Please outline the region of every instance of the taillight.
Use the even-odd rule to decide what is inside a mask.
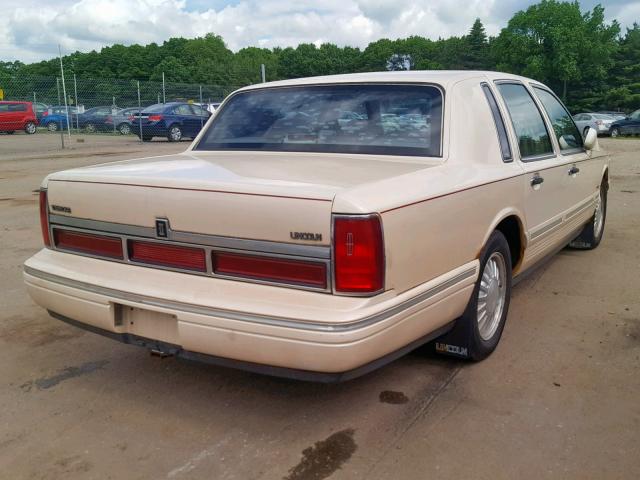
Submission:
[[[361,216],[335,216],[333,228],[334,270],[335,288],[336,292],[353,293],[373,293],[382,289],[384,285],[384,250],[382,229],[379,215],[363,215]]]
[[[159,121],[163,119],[163,116],[161,115],[150,115],[148,118],[149,121]]]
[[[156,265],[197,271],[206,272],[206,258],[204,249],[157,243],[133,240],[129,240],[128,245],[129,259],[137,262]]]
[[[68,230],[53,228],[53,235],[56,248],[63,250],[67,250],[82,253],[111,258],[122,259],[123,257],[122,242],[120,238],[115,237],[91,234]]]
[[[41,115],[43,117],[48,116],[48,111],[43,111]]]
[[[131,115],[129,116],[128,117],[128,121],[132,122],[134,121],[134,117],[135,116]]]
[[[48,207],[47,194],[47,190],[40,190],[39,198],[40,216],[40,221],[44,245],[47,247],[51,247],[51,242],[49,228]]]
[[[293,260],[282,258],[215,251],[212,254],[213,270],[215,274],[232,276],[236,277],[320,288],[327,288],[327,269],[325,263],[300,260]]]

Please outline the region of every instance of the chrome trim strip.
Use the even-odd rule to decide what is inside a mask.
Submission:
[[[193,244],[241,250],[307,257],[329,259],[331,254],[329,246],[303,245],[281,242],[236,238],[179,231],[172,230],[169,225],[168,236],[162,240]],[[90,230],[94,230],[98,232],[157,239],[155,228],[123,224],[50,214],[48,223],[60,226],[67,226]]]
[[[589,207],[593,205],[594,201],[592,197],[582,202],[564,215],[564,220],[567,221],[577,216],[584,211]]]
[[[477,276],[477,267],[473,266],[453,277],[419,294],[381,312],[356,320],[339,324],[328,324],[324,322],[308,322],[280,317],[276,317],[218,309],[140,295],[90,284],[70,279],[25,266],[24,273],[43,280],[105,296],[121,300],[159,308],[167,309],[245,322],[279,327],[321,332],[348,332],[363,328],[388,319],[397,314],[431,298],[464,281]]]
[[[562,217],[561,217],[544,226],[539,228],[531,233],[531,239],[532,241],[543,235],[556,227],[562,223],[563,221]]]

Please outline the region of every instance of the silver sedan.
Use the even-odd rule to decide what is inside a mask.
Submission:
[[[593,128],[600,135],[608,134],[611,124],[616,120],[613,116],[605,114],[595,113],[581,113],[573,116],[574,122],[585,137],[589,127]]]

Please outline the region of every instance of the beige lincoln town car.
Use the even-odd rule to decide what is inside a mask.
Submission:
[[[605,224],[609,157],[599,150],[595,130],[582,137],[567,110],[550,89],[535,80],[496,72],[417,71],[352,74],[281,81],[245,87],[231,94],[184,153],[111,163],[50,174],[43,182],[39,198],[44,248],[25,263],[24,278],[31,297],[55,318],[120,341],[146,347],[152,351],[294,378],[339,382],[367,372],[429,341],[438,352],[480,361],[496,348],[506,321],[513,282],[535,264],[566,246],[591,250],[599,245]]]

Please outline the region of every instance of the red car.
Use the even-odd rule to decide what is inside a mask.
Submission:
[[[5,132],[12,134],[17,130],[23,130],[28,134],[32,134],[36,133],[36,128],[38,121],[31,102],[11,101],[0,101],[0,132]]]

